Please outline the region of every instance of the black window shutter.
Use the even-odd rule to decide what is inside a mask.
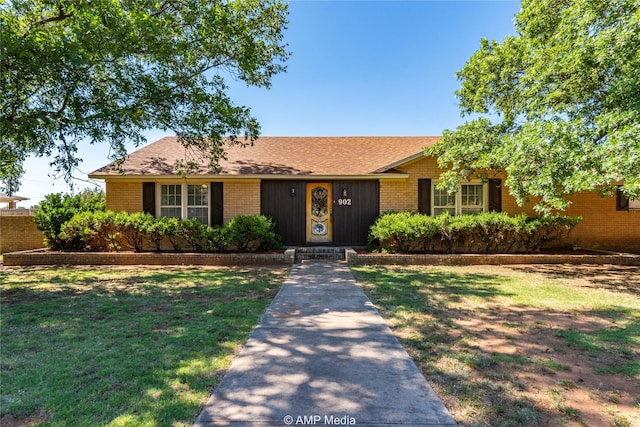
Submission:
[[[629,200],[624,194],[619,187],[617,190],[617,196],[616,209],[619,211],[625,211],[629,210]]]
[[[498,212],[502,211],[502,179],[489,179],[489,211]]]
[[[431,215],[431,179],[418,179],[418,212],[422,214]]]
[[[210,219],[210,225],[223,225],[224,218],[223,213],[223,182],[211,182],[210,187],[211,206]]]
[[[143,211],[150,214],[155,217],[156,213],[156,203],[155,198],[156,200],[155,182],[143,182]]]

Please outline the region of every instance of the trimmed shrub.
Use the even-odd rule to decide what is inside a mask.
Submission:
[[[538,252],[543,244],[564,237],[582,219],[562,216],[528,218],[524,213],[513,218],[504,213],[494,212],[456,216],[451,216],[447,213],[436,217],[406,212],[386,214],[378,218],[370,229],[369,240],[370,247],[385,251],[405,253],[410,252],[435,253],[527,253]]]
[[[162,228],[174,251],[181,251],[184,246],[184,242],[182,238],[182,231],[181,220],[176,218],[161,217],[155,220],[162,223],[163,223]]]
[[[82,250],[90,246],[95,234],[94,219],[94,212],[83,212],[74,215],[71,219],[63,224],[57,238],[58,248],[63,248],[67,250]]]
[[[62,225],[58,238],[62,250],[92,250],[115,251],[130,249],[140,252],[150,247],[157,251],[161,251],[163,242],[168,241],[176,252],[185,249],[200,252],[217,252],[225,250],[236,250],[247,252],[281,248],[280,237],[274,231],[275,227],[270,219],[260,215],[236,217],[226,225],[210,227],[194,219],[184,220],[162,217],[157,219],[146,213],[106,212],[79,212]]]
[[[120,234],[122,243],[128,248],[140,252],[143,250],[144,236],[143,230],[150,217],[153,218],[150,214],[141,212],[129,213],[123,211],[117,213],[114,218],[116,227],[117,227]]]
[[[38,228],[43,234],[45,238],[44,241],[49,248],[56,250],[74,249],[71,247],[67,247],[66,245],[74,246],[80,244],[78,241],[70,241],[61,237],[60,234],[63,224],[70,220],[77,213],[84,212],[105,211],[105,201],[104,192],[86,191],[76,195],[64,195],[59,193],[46,195],[45,200],[41,202],[34,216],[34,220]]]
[[[96,251],[104,250],[113,251],[121,250],[123,246],[122,238],[119,226],[116,219],[117,213],[110,211],[93,211],[89,212],[82,212],[75,215],[70,220],[63,224],[62,229],[59,235],[60,240],[64,242],[64,250],[80,250],[84,249]]]
[[[211,252],[217,252],[222,251],[229,246],[227,235],[226,228],[219,226],[215,226],[211,227],[208,227],[205,233],[206,245],[205,250]]]
[[[234,249],[243,252],[252,252],[258,250],[269,250],[281,247],[281,237],[275,233],[275,226],[271,219],[261,215],[240,215],[233,218],[225,225],[227,241],[229,245],[229,249]]]
[[[143,238],[158,252],[162,252],[162,243],[167,235],[168,229],[167,220],[170,218],[162,217],[157,219],[147,213],[140,221],[139,226],[139,230]]]
[[[438,224],[433,218],[425,215],[419,215],[408,212],[400,212],[396,213],[387,213],[378,218],[375,223],[371,226],[369,237],[371,243],[375,246],[379,246],[391,252],[399,252],[403,253],[421,251],[425,251],[426,240],[431,238],[441,230]]]
[[[202,252],[208,246],[207,241],[207,232],[208,226],[194,218],[190,219],[179,221],[178,235],[191,247],[191,249],[196,252]]]

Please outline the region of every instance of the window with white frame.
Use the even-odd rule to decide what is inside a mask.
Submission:
[[[195,218],[204,224],[208,224],[209,220],[209,184],[160,184],[159,189],[160,194],[159,215],[162,216],[171,217],[184,219]]]
[[[456,208],[455,204],[456,198],[456,194],[450,194],[445,190],[441,190],[434,187],[433,192],[434,192],[433,203],[433,215],[437,216],[448,211],[450,215],[456,215]]]
[[[463,184],[461,187],[461,214],[467,214],[480,213],[484,211],[483,195],[484,191],[482,183],[478,185],[474,184]]]
[[[182,184],[179,184],[160,185],[160,216],[178,218],[182,218]]]
[[[209,192],[208,185],[204,184],[200,185],[193,185],[191,184],[187,186],[187,218],[195,218],[204,224],[208,224],[208,213],[209,209],[208,196]]]
[[[451,215],[480,213],[486,211],[486,202],[487,198],[485,194],[487,190],[484,184],[461,184],[456,193],[451,194],[446,191],[436,188],[437,183],[433,185],[433,215],[437,216],[447,211]]]

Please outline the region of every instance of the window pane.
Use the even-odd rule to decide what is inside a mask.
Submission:
[[[435,216],[448,212],[451,216],[456,214],[455,203],[456,205],[456,195],[447,193],[445,190],[441,190],[434,188],[434,199],[433,203],[434,207],[433,211]]]
[[[434,189],[434,206],[455,206],[455,194],[449,194],[444,190]]]
[[[481,213],[483,212],[483,208],[465,208],[463,207],[461,212],[463,213],[461,214],[474,214]]]
[[[204,224],[208,224],[208,201],[209,189],[207,184],[191,184],[187,186],[187,192],[188,196],[187,201],[187,218],[195,218]]]
[[[190,218],[195,218],[204,224],[208,224],[208,208],[204,207],[189,207],[187,210],[187,217]]]
[[[179,184],[175,185],[161,185],[161,201],[160,199],[161,206],[181,206],[181,185]]]
[[[205,185],[188,185],[188,206],[208,206],[208,185],[204,184]]]
[[[181,218],[181,208],[179,207],[161,207],[160,211],[160,215],[166,217],[177,218]]]
[[[483,208],[483,185],[461,185],[461,195],[462,213],[473,213],[482,212]]]

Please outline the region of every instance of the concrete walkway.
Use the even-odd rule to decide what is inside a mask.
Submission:
[[[335,262],[306,262],[294,265],[288,278],[239,356],[234,362],[196,421],[196,426],[256,426],[315,425],[358,425],[455,426],[456,423],[356,282],[346,264]]]

